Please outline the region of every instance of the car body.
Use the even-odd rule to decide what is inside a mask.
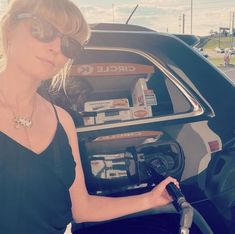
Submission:
[[[216,47],[215,50],[217,53],[224,53],[226,51],[222,48]]]
[[[92,88],[84,104],[84,109],[81,113],[84,119],[84,124],[77,127],[78,138],[81,152],[81,156],[87,187],[90,194],[110,196],[119,196],[135,194],[147,191],[150,178],[146,175],[144,165],[148,163],[160,174],[166,176],[170,175],[175,177],[180,181],[189,200],[194,202],[205,198],[206,182],[211,179],[206,169],[216,153],[221,151],[223,144],[233,138],[235,126],[235,97],[234,86],[225,75],[221,72],[190,46],[176,36],[157,32],[136,26],[128,25],[99,24],[93,26],[91,37],[82,54],[75,62],[72,68],[71,77],[88,82]],[[210,213],[205,203],[199,202],[196,206],[202,213],[215,233],[221,233],[218,228],[218,220],[220,220],[220,227],[226,228],[220,214],[211,219],[211,212],[217,212],[214,202],[207,201],[212,206]],[[91,224],[73,224],[73,233],[80,232]],[[160,208],[156,213],[165,212]],[[208,195],[212,191],[208,188]]]
[[[204,48],[198,47],[200,48],[194,47],[197,52],[198,50],[198,53],[207,58],[209,57],[207,53],[202,49]]]
[[[233,48],[226,48],[223,50],[231,55],[235,54],[235,49]]]
[[[230,52],[232,55],[235,54],[235,47],[231,47],[233,48],[230,48]]]

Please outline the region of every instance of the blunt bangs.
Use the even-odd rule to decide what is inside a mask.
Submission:
[[[12,11],[16,13],[32,13],[44,19],[50,23],[62,33],[70,36],[76,40],[82,45],[89,39],[90,33],[89,27],[87,23],[82,14],[75,4],[69,0],[17,0],[15,1],[13,0],[11,6],[12,4]]]
[[[35,14],[41,17],[49,22],[62,33],[70,36],[76,40],[81,44],[83,45],[89,38],[90,34],[88,25],[79,9],[71,2],[67,0],[66,1],[62,0],[44,0],[42,1],[47,1],[47,4],[41,4],[32,12]]]

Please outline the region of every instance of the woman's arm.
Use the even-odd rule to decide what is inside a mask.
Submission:
[[[70,193],[72,204],[72,209],[73,215],[75,222],[98,221],[103,221],[138,212],[148,209],[156,207],[164,206],[172,201],[171,197],[168,194],[165,189],[166,185],[171,182],[175,183],[178,187],[178,182],[173,178],[169,177],[163,181],[158,185],[150,192],[139,195],[126,197],[116,197],[114,198],[89,195],[86,188],[85,183],[80,157],[78,146],[78,142],[75,127],[71,118],[66,112],[60,109],[59,114],[60,120],[68,136],[69,140],[76,163],[76,177],[74,182],[70,189]]]
[[[146,210],[152,208],[160,207],[165,205],[171,202],[172,200],[169,196],[165,190],[165,186],[170,182],[176,181],[170,177],[169,177],[157,186],[150,192],[139,195],[124,197],[114,197],[116,198],[109,197],[105,197],[88,195],[86,198],[81,198],[79,192],[80,191],[78,187],[74,187],[74,189],[72,185],[70,192],[72,200],[73,208],[73,213],[75,222],[81,222],[102,221],[112,219],[134,213]]]

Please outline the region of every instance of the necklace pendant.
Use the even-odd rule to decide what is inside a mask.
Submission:
[[[28,118],[17,116],[14,118],[15,128],[19,129],[21,127],[27,128],[31,128],[32,126],[32,121]]]

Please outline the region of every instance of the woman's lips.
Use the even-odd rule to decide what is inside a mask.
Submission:
[[[51,66],[55,66],[54,62],[51,60],[45,58],[39,57],[37,57],[39,60],[43,62],[51,65]]]

